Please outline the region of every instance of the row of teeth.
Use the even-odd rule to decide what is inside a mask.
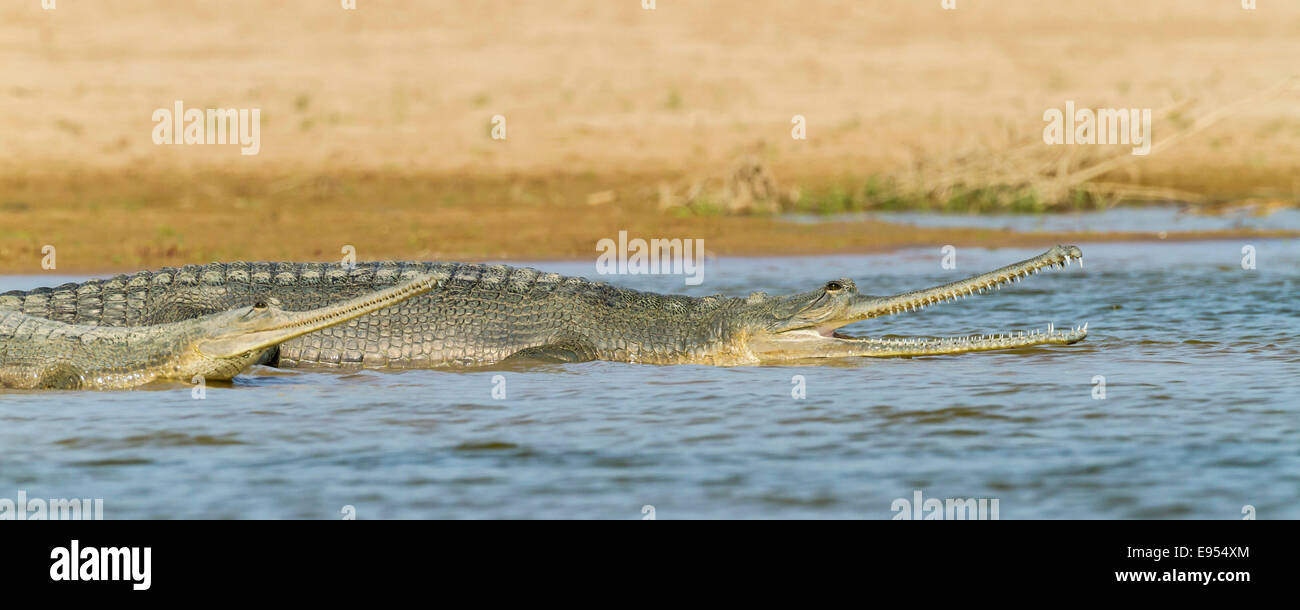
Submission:
[[[1066,254],[1060,261],[1036,267],[1030,270],[1000,276],[994,279],[991,283],[976,287],[967,286],[965,292],[953,292],[927,297],[925,301],[920,303],[909,303],[892,307],[887,314],[892,314],[922,310],[931,305],[949,302],[957,299],[984,293],[990,288],[1000,290],[1001,285],[1020,281],[1021,278],[1036,274],[1044,269],[1063,269],[1077,259],[1082,269],[1083,261],[1082,257],[1073,257]]]
[[[1068,331],[1056,331],[1053,324],[1049,324],[1046,331],[1039,330],[995,335],[980,335],[946,338],[873,339],[873,341],[884,344],[900,346],[989,344],[1002,342],[1021,343],[1035,341],[1050,338],[1062,338],[1086,334],[1088,323],[1077,326]]]
[[[286,326],[288,328],[307,326],[322,320],[340,317],[382,302],[394,300],[405,295],[422,289],[433,280],[428,277],[413,281],[408,284],[398,286],[362,302],[354,304],[342,310],[335,312],[297,321]]]

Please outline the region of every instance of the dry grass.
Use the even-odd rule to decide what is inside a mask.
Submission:
[[[1044,233],[1026,234],[984,229],[913,228],[872,221],[802,226],[763,216],[683,216],[661,213],[655,201],[631,197],[635,192],[653,191],[661,176],[627,175],[608,176],[554,175],[544,178],[458,178],[387,172],[263,175],[205,172],[202,176],[177,174],[146,180],[129,173],[83,173],[52,180],[0,180],[8,202],[0,205],[0,272],[41,273],[41,248],[47,244],[57,247],[58,273],[122,271],[218,260],[340,260],[343,245],[354,245],[358,259],[490,260],[497,259],[594,259],[596,242],[626,229],[634,237],[702,238],[709,255],[771,255],[877,251],[910,246],[1043,246],[1080,241],[1155,239],[1153,231],[1136,231],[1110,234]],[[1168,235],[1169,239],[1221,238],[1258,233],[1227,231],[1211,233]],[[612,191],[617,203],[589,205],[585,195]]]

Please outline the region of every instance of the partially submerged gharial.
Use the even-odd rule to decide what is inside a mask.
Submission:
[[[421,276],[398,286],[308,311],[286,312],[264,302],[186,320],[146,326],[122,327],[92,326],[58,322],[0,309],[0,387],[27,389],[122,389],[166,379],[192,382],[197,376],[207,380],[229,380],[260,358],[265,350],[287,340],[360,317],[431,289],[435,282],[431,277]]]
[[[571,362],[597,359],[638,363],[740,365],[855,356],[906,357],[1074,343],[1086,337],[1086,326],[1068,330],[974,337],[897,339],[850,337],[836,330],[855,322],[916,309],[1009,284],[1047,268],[1063,267],[1083,255],[1076,246],[1057,246],[1043,254],[997,270],[936,287],[889,296],[862,296],[851,279],[831,280],[816,290],[787,296],[751,295],[747,298],[673,296],[636,291],[532,269],[457,263],[395,262],[360,264],[350,270],[336,263],[217,263],[125,275],[110,279],[0,295],[0,311],[9,310],[65,323],[118,327],[174,323],[275,298],[289,311],[311,310],[389,287],[418,274],[430,274],[436,285],[427,293],[347,322],[286,339],[257,360],[278,367],[419,368],[491,365],[511,358]]]

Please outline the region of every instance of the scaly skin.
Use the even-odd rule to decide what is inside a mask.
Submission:
[[[336,263],[217,263],[133,274],[61,287],[0,295],[0,308],[68,323],[119,327],[169,323],[276,298],[289,311],[312,309],[389,286],[412,274],[429,274],[437,284],[429,293],[350,321],[283,342],[262,360],[281,367],[418,368],[490,365],[512,357],[559,361],[606,360],[644,363],[738,365],[851,356],[916,356],[1071,343],[1084,339],[1086,328],[1003,337],[897,340],[852,338],[834,330],[856,321],[903,312],[1004,285],[1049,267],[1062,267],[1083,255],[1076,246],[1058,246],[1041,255],[979,276],[924,290],[883,297],[860,295],[851,279],[833,281],[816,290],[784,297],[755,293],[747,298],[673,296],[642,292],[526,268],[449,263],[399,262],[361,264],[350,270]]]
[[[287,340],[359,317],[429,290],[435,282],[426,275],[386,290],[305,312],[288,313],[262,303],[183,321],[148,326],[126,327],[91,326],[52,321],[9,310],[0,310],[0,387],[27,389],[123,389],[163,379],[190,381],[198,376],[208,380],[229,380],[256,361],[266,349]]]

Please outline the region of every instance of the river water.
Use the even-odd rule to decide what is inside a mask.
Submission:
[[[851,222],[872,219],[899,224],[932,227],[971,227],[1029,232],[1115,232],[1132,231],[1136,228],[1153,233],[1245,229],[1300,230],[1300,209],[1289,208],[1258,215],[1245,211],[1216,215],[1199,215],[1186,212],[1181,206],[1151,205],[1136,207],[1119,207],[1101,211],[1071,212],[1047,214],[940,214],[920,212],[866,212],[831,215],[792,214],[783,217],[789,221],[799,223]]]
[[[665,367],[600,362],[467,372],[432,371],[333,373],[253,369],[228,387],[209,386],[201,401],[182,383],[121,392],[0,392],[0,498],[103,498],[105,518],[403,518],[644,518],[709,518],[894,518],[899,499],[996,499],[1000,518],[1243,518],[1300,518],[1300,239],[1248,242],[1082,244],[1087,267],[1047,273],[991,294],[847,329],[858,334],[958,334],[1090,323],[1088,340],[1073,346],[909,359],[856,359],[819,366]],[[702,287],[684,287],[681,277],[623,276],[604,279],[633,287],[694,294],[803,291],[840,276],[854,277],[863,293],[883,294],[932,285],[1029,257],[1038,250],[958,250],[956,270],[942,269],[938,248],[886,254],[709,260]],[[54,284],[70,277],[0,277],[0,290]],[[592,276],[594,263],[531,263],[546,270]],[[1244,245],[1254,247],[1256,269],[1242,270]],[[801,378],[806,398],[793,398]]]

